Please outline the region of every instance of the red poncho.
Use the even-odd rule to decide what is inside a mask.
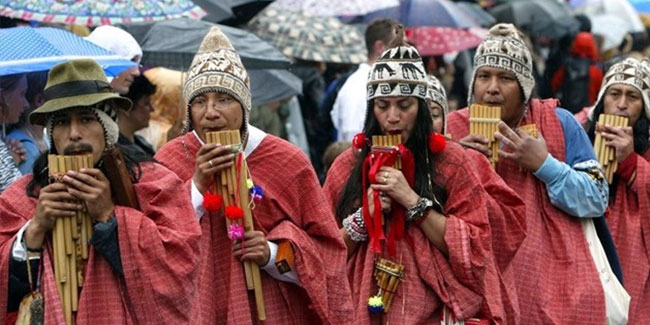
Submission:
[[[449,143],[443,152],[437,155],[434,163],[436,175],[434,181],[446,189],[448,196],[445,206],[446,225],[445,238],[450,256],[445,256],[431,243],[420,229],[411,225],[407,226],[407,233],[413,240],[413,248],[404,240],[398,241],[396,255],[391,259],[405,266],[405,278],[399,285],[389,313],[373,316],[367,310],[368,299],[377,293],[377,286],[373,274],[375,257],[367,242],[362,242],[348,259],[347,268],[352,293],[356,324],[380,323],[415,324],[432,323],[438,319],[443,304],[447,306],[458,319],[465,319],[479,315],[500,323],[505,322],[504,309],[514,310],[515,306],[504,306],[499,287],[499,273],[491,249],[487,202],[488,196],[473,173],[463,149],[455,143]],[[353,169],[356,159],[353,148],[338,156],[328,173],[324,189],[331,207],[335,207]]]
[[[605,303],[602,286],[592,258],[587,245],[580,220],[565,213],[551,204],[544,183],[536,178],[531,172],[520,170],[519,166],[512,160],[500,158],[497,168],[497,172],[509,186],[523,198],[526,205],[527,236],[514,259],[512,265],[516,283],[521,315],[521,324],[605,324]],[[565,161],[565,148],[563,128],[554,111],[558,104],[557,100],[541,100],[533,99],[521,125],[535,123],[539,132],[545,138],[549,153],[561,161]],[[466,108],[449,114],[448,129],[454,139],[462,139],[469,134],[469,114]]]
[[[146,163],[141,165],[143,174],[134,187],[142,211],[116,205],[115,211],[118,227],[118,237],[124,278],[119,277],[110,267],[104,258],[91,248],[85,270],[85,281],[79,297],[78,311],[76,315],[76,324],[177,324],[188,323],[196,301],[195,297],[197,273],[195,266],[199,260],[199,242],[200,230],[195,220],[192,206],[185,200],[186,192],[179,189],[183,184],[173,173],[158,164]],[[9,260],[16,233],[34,215],[37,200],[26,196],[26,187],[31,178],[30,174],[17,181],[0,196],[0,279],[2,288],[7,288]],[[54,276],[51,243],[49,238],[44,246],[41,290],[44,296],[46,324],[65,324],[62,306],[57,292]],[[0,324],[5,324],[7,295],[5,290],[0,297]]]
[[[323,196],[315,174],[309,162],[301,151],[287,142],[271,135],[267,135],[246,159],[254,184],[263,187],[264,195],[253,211],[256,229],[265,232],[268,240],[289,239],[294,249],[296,271],[302,287],[275,279],[261,271],[268,324],[343,324],[351,314],[350,296],[344,273],[346,249],[340,237],[335,220]],[[201,242],[202,250],[199,285],[199,304],[198,309],[192,324],[250,324],[258,322],[253,294],[247,292],[242,263],[232,257],[232,244],[227,235],[224,215],[206,214],[200,221],[203,234]],[[201,145],[194,133],[188,133],[165,145],[156,155],[157,160],[167,165],[183,179],[189,188],[195,164],[195,156]]]
[[[606,218],[616,245],[622,269],[625,288],[631,297],[631,301],[628,318],[628,324],[650,324],[650,221],[649,217],[650,213],[650,149],[642,156],[638,156],[636,160],[636,179],[630,186],[626,185],[624,180],[620,179],[617,187],[609,190],[616,190],[614,201],[610,203]]]

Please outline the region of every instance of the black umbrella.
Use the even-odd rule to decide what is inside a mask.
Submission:
[[[208,13],[203,19],[207,21],[220,23],[233,26],[247,23],[252,18],[259,12],[274,1],[272,0],[192,0]]]
[[[208,22],[184,18],[150,23],[126,24],[122,27],[133,35],[142,48],[143,52],[142,64],[152,66],[162,66],[173,69],[182,70],[187,70],[204,37],[214,24]],[[248,31],[228,26],[217,25],[229,39],[240,56],[245,67],[250,70],[255,69],[280,69],[287,68],[292,62],[273,46]]]
[[[531,36],[545,36],[553,39],[557,39],[577,32],[579,27],[579,23],[570,13],[570,9],[566,4],[551,0],[531,0],[527,1],[515,1],[501,4],[492,8],[489,13],[496,18],[498,22],[502,22],[511,23],[521,28],[531,34]]]
[[[302,94],[302,80],[287,70],[248,70],[251,82],[252,101],[254,106],[262,105],[275,100],[287,99],[297,95]]]

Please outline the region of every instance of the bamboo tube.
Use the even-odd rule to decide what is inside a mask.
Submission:
[[[610,184],[613,179],[615,171],[616,172],[619,163],[616,156],[615,148],[607,145],[606,140],[602,135],[602,131],[596,133],[594,141],[594,150],[604,171],[605,177]],[[628,119],[623,116],[610,115],[606,114],[600,114],[598,122],[599,125],[606,125],[616,127],[624,127],[628,125]]]
[[[495,107],[473,104],[470,108],[470,134],[484,136],[488,141],[487,147],[492,151],[492,155],[489,158],[494,168],[499,158],[498,153],[499,145],[494,135],[497,130],[498,132],[498,126],[501,116],[501,107]]]
[[[221,172],[219,176],[215,178],[215,191],[221,195],[226,205],[232,204],[240,207],[244,212],[244,216],[243,225],[246,231],[253,230],[252,214],[249,204],[249,196],[247,184],[248,173],[243,153],[241,151],[236,154],[232,166]],[[250,261],[244,261],[244,267],[247,289],[254,291],[258,317],[260,321],[266,320],[266,316],[259,265]],[[222,145],[241,145],[241,138],[238,130],[228,130],[230,131],[210,132],[206,133],[206,141],[209,143],[219,143]],[[241,164],[238,175],[237,163],[241,156]],[[226,226],[230,226],[232,222],[226,218]],[[237,197],[239,200],[235,201]]]

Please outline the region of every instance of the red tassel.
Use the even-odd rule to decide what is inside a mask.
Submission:
[[[432,153],[436,154],[441,152],[445,149],[446,145],[446,142],[445,137],[437,133],[432,133],[429,137],[429,149],[430,149]]]
[[[355,135],[352,140],[352,146],[356,149],[363,149],[363,148],[365,144],[365,134],[363,133],[359,133]]]
[[[233,220],[242,219],[244,216],[244,211],[240,208],[236,206],[232,205],[230,205],[226,207],[225,211],[225,215],[228,219]]]
[[[218,194],[213,194],[207,193],[202,197],[204,198],[203,202],[203,206],[207,211],[212,212],[216,212],[220,210],[223,204],[223,200],[221,196]]]

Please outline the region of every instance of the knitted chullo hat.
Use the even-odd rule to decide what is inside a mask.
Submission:
[[[235,51],[229,39],[215,25],[204,38],[188,72],[187,80],[184,86],[184,96],[187,106],[187,114],[183,132],[191,131],[191,124],[190,103],[196,97],[202,94],[213,92],[228,94],[236,99],[242,106],[244,117],[241,130],[242,143],[246,143],[247,133],[247,127],[251,106],[250,80],[247,72],[243,65],[239,56]]]
[[[128,98],[122,97],[115,93],[108,82],[102,69],[95,61],[88,59],[80,59],[58,64],[50,70],[44,91],[45,103],[29,115],[29,119],[32,124],[46,126],[49,138],[52,144],[53,115],[57,112],[72,108],[80,107],[93,110],[104,130],[106,149],[117,143],[119,135],[119,128],[116,122],[117,118],[116,108],[127,110],[131,109],[132,103]]]
[[[381,55],[374,63],[369,73],[367,84],[367,100],[369,102],[378,97],[416,97],[426,100],[427,77],[425,68],[420,55],[416,48],[404,44],[386,50]]]
[[[590,120],[593,120],[594,108],[602,101],[607,90],[611,85],[618,84],[622,84],[631,86],[637,89],[641,93],[643,100],[643,106],[646,117],[650,120],[650,63],[646,59],[642,62],[632,58],[628,58],[612,66],[605,75],[596,101],[596,105],[590,111],[589,116]]]
[[[468,103],[473,103],[474,83],[478,69],[485,66],[502,69],[513,73],[516,77],[524,95],[524,104],[529,102],[535,82],[532,72],[533,68],[532,59],[530,52],[516,28],[511,24],[500,23],[492,27],[481,43],[477,48],[474,60],[474,70],[469,89],[468,99]]]
[[[442,133],[444,134],[446,131],[446,121],[448,114],[449,109],[447,99],[446,92],[443,86],[439,80],[434,76],[428,75],[427,100],[429,100],[440,105],[443,111],[443,128]]]

